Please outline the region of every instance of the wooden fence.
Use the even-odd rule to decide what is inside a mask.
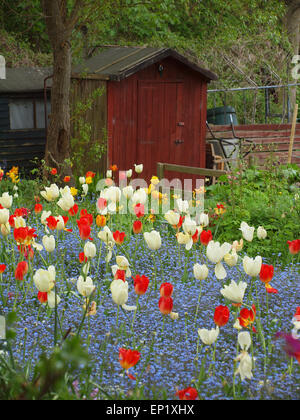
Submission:
[[[235,134],[238,137],[250,140],[253,142],[253,147],[248,143],[242,143],[242,153],[250,152],[246,158],[248,161],[256,164],[260,167],[266,167],[268,158],[272,155],[274,159],[282,164],[286,164],[288,161],[289,147],[292,128],[292,124],[261,124],[257,125],[242,125],[234,126],[234,133],[230,125],[209,125],[215,137],[225,139],[233,139]],[[300,165],[300,124],[296,124],[295,130],[295,134],[292,153],[291,162]],[[207,131],[206,140],[208,141],[214,138],[208,130]]]
[[[222,170],[217,170],[205,168],[201,168],[179,165],[175,164],[163,163],[158,162],[157,165],[157,175],[160,180],[164,178],[164,175],[165,171],[176,172],[187,174],[197,175],[203,177],[203,176],[210,177],[218,177],[227,173],[226,171]]]

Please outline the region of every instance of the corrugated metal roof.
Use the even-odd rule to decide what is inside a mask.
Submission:
[[[47,76],[51,74],[52,70],[51,68],[6,68],[6,80],[0,80],[0,93],[12,93],[31,92],[42,91],[44,87],[44,80]]]
[[[162,59],[170,56],[175,58],[202,75],[209,80],[217,80],[217,75],[185,57],[174,50],[167,48],[137,47],[111,47],[98,54],[72,69],[75,74],[93,74],[105,77],[107,77],[112,80],[121,80],[142,69]]]

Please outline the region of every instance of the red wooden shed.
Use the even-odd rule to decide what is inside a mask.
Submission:
[[[88,83],[92,83],[94,88],[105,86],[104,93],[97,108],[102,112],[100,119],[107,130],[107,154],[102,161],[102,166],[116,164],[121,171],[132,168],[135,163],[144,165],[143,179],[149,180],[156,172],[156,163],[161,162],[199,167],[205,167],[206,104],[207,84],[217,78],[215,74],[188,59],[170,48],[130,47],[117,47],[107,49],[86,61],[74,71],[72,76],[74,99],[82,97]],[[170,177],[175,177],[173,172]],[[95,133],[96,139],[99,134]]]

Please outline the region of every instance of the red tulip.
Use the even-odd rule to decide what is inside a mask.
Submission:
[[[86,209],[82,209],[80,212],[80,219],[84,219],[84,218],[88,220],[89,225],[91,226],[93,222],[93,215],[88,213]]]
[[[199,238],[199,234],[197,229],[195,233],[192,237],[193,243],[197,243],[197,242]]]
[[[213,238],[212,234],[210,230],[207,231],[203,230],[200,235],[200,241],[203,245],[207,246],[208,244]]]
[[[274,273],[274,267],[271,265],[262,264],[260,274],[260,280],[263,282],[267,284],[272,280]]]
[[[23,262],[19,262],[15,271],[15,276],[16,280],[22,281],[24,279],[24,275],[26,275],[28,271],[28,263],[25,261],[21,261]]]
[[[71,180],[70,176],[65,176],[64,179],[65,184],[66,183],[70,182],[70,178]]]
[[[265,284],[266,292],[272,294],[277,294],[278,292],[278,290],[274,288],[268,283]]]
[[[5,271],[6,267],[6,265],[4,264],[0,264],[0,274],[1,274]]]
[[[70,216],[75,216],[78,212],[78,205],[75,203],[74,205],[68,212]]]
[[[179,229],[182,225],[184,221],[185,217],[186,216],[182,216],[180,215],[179,221],[177,225],[173,225],[173,228]]]
[[[57,173],[57,169],[56,168],[52,168],[50,172],[51,175],[56,175]]]
[[[219,327],[224,326],[227,324],[230,316],[230,312],[227,306],[219,305],[220,306],[216,307],[214,315],[214,320],[215,324],[219,326]]]
[[[115,280],[120,279],[124,282],[125,282],[125,277],[126,271],[118,269],[115,274],[114,277]]]
[[[173,293],[173,285],[170,283],[166,283],[168,282],[164,283],[160,286],[160,296],[163,297],[171,297]]]
[[[136,350],[127,349],[123,348],[119,348],[119,361],[121,366],[126,370],[136,365],[138,362],[140,358],[140,354],[141,353]]]
[[[43,208],[42,204],[38,203],[36,204],[35,205],[34,210],[36,214],[40,213],[41,212]]]
[[[178,390],[176,393],[180,400],[195,400],[198,396],[197,390],[196,389],[192,387],[188,387],[188,388],[182,390]]]
[[[79,259],[80,263],[86,263],[88,259],[87,258],[84,253],[85,252],[80,252],[79,255]]]
[[[244,308],[241,310],[239,315],[240,315],[238,319],[241,326],[245,328],[248,328],[248,326],[252,325],[254,322],[256,314],[256,308],[254,304],[253,304],[251,309]],[[252,328],[253,332],[256,332],[255,328],[253,326]]]
[[[295,254],[299,253],[300,249],[300,239],[296,239],[298,240],[288,241],[287,242],[289,246],[289,251],[290,253],[295,255]]]
[[[28,245],[33,239],[34,238],[38,236],[35,233],[35,229],[33,228],[25,227],[21,227],[19,228],[15,228],[14,231],[14,238],[18,244],[24,244]]]
[[[38,297],[37,295],[38,300],[42,303],[46,303],[48,300],[48,293],[46,292],[38,292]]]
[[[90,237],[91,229],[89,222],[87,218],[82,218],[78,220],[77,221],[77,222],[79,230],[79,234],[82,240],[85,240],[89,238]]]
[[[143,226],[141,221],[139,220],[137,220],[133,222],[133,233],[136,234],[140,233],[142,230]]]
[[[134,289],[137,295],[141,295],[145,294],[148,288],[149,283],[149,279],[145,276],[144,275],[140,276],[138,275],[133,279],[134,281]]]
[[[162,296],[159,300],[159,308],[160,312],[164,315],[170,314],[172,312],[173,306],[173,299],[170,297],[164,297]]]
[[[125,232],[121,232],[117,230],[113,233],[113,237],[117,245],[122,245],[124,241],[126,235]]]
[[[143,204],[139,203],[135,205],[134,210],[136,217],[140,218],[144,216],[145,214],[145,209]]]
[[[50,230],[55,230],[57,227],[58,221],[54,216],[50,216],[46,219],[47,225],[48,226]]]
[[[298,321],[300,321],[300,307],[298,307],[297,306],[296,311],[294,315],[294,318]]]

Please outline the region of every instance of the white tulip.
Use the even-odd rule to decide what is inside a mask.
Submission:
[[[91,278],[92,277],[87,277],[85,281],[83,276],[79,276],[77,283],[77,289],[80,294],[85,297],[88,297],[94,292],[95,288],[95,287]]]
[[[180,213],[187,213],[189,209],[189,204],[187,200],[177,199],[176,201],[176,205]]]
[[[56,216],[56,219],[58,222],[56,227],[57,231],[61,231],[64,230],[65,226],[65,223],[63,218],[60,214],[57,218]]]
[[[122,256],[116,256],[117,269],[119,269],[125,271],[126,278],[127,277],[131,277],[131,274],[130,265],[126,257]],[[115,273],[116,272],[112,273],[115,274]]]
[[[238,342],[241,349],[246,351],[250,348],[251,344],[251,337],[249,332],[247,331],[243,331],[245,332],[240,332],[238,335]]]
[[[251,379],[253,378],[252,369],[252,359],[250,355],[245,351],[243,351],[235,360],[235,361],[239,361],[240,363],[236,371],[235,370],[235,375],[239,374],[242,380],[246,379],[244,378]]]
[[[41,195],[49,202],[52,202],[59,197],[59,189],[57,185],[55,184],[51,184],[50,187],[45,187],[45,191],[41,191]]]
[[[254,227],[250,227],[246,222],[242,222],[240,228],[241,232],[242,230],[242,234],[244,238],[244,239],[250,242],[254,239],[253,238],[255,228]]]
[[[1,224],[0,226],[1,234],[5,237],[9,235],[11,231],[11,228],[9,222],[8,222],[4,224]]]
[[[88,184],[82,184],[82,188],[83,192],[82,196],[86,196],[88,193],[88,187],[89,189]]]
[[[223,289],[220,290],[220,293],[227,299],[233,302],[233,303],[240,304],[243,302],[244,294],[247,287],[247,283],[243,282],[239,282],[239,284],[238,284],[233,280],[232,279],[230,285],[225,285]]]
[[[96,254],[96,247],[94,243],[90,242],[86,242],[84,246],[84,255],[88,258],[94,258]]]
[[[106,175],[107,178],[112,178],[112,170],[107,170]]]
[[[198,334],[202,342],[206,345],[210,345],[214,343],[217,339],[219,334],[219,328],[217,325],[217,327],[210,330],[204,329],[200,329],[198,330]]]
[[[189,235],[192,236],[196,233],[197,228],[196,227],[196,222],[189,217],[191,216],[187,216],[184,221],[182,227],[184,232]]]
[[[152,230],[154,231],[144,233],[144,238],[146,242],[148,247],[152,250],[158,250],[161,246],[162,245],[160,233],[158,231]]]
[[[53,265],[49,266],[47,270],[43,269],[38,269],[34,275],[33,278],[35,285],[40,292],[46,293],[50,292],[53,288],[55,284],[55,279],[56,273],[55,268]]]
[[[112,232],[111,231],[108,226],[104,226],[103,230],[98,233],[98,238],[104,242],[104,243],[108,245],[111,241],[113,243],[115,242],[113,236]]]
[[[79,183],[82,184],[80,185],[85,184],[86,180],[85,181],[85,177],[79,177]]]
[[[120,279],[115,279],[117,280],[113,280],[110,286],[110,289],[112,294],[112,298],[114,302],[118,305],[123,305],[127,302],[128,298],[128,282],[126,281],[124,282]]]
[[[142,188],[141,188],[137,190],[136,190],[133,195],[131,200],[133,204],[138,204],[138,203],[142,204],[146,204],[147,200],[147,195],[146,191]]]
[[[49,299],[47,301],[49,308],[54,309],[56,305],[55,306],[55,302],[57,305],[59,304],[61,300],[59,296],[56,293],[56,296],[54,291],[50,291],[52,292],[48,292],[47,298]]]
[[[26,223],[25,219],[22,216],[18,216],[14,218],[14,224],[15,228],[26,227]]]
[[[8,223],[9,219],[9,210],[6,208],[2,208],[4,209],[0,209],[0,224],[4,224]]]
[[[47,218],[50,217],[51,213],[51,211],[46,211],[44,210],[41,215],[41,222],[43,225],[47,225]]]
[[[114,203],[119,202],[121,197],[121,192],[120,188],[115,186],[111,186],[105,190],[105,198],[110,201]]]
[[[164,216],[164,217],[170,225],[175,226],[177,226],[179,222],[180,218],[180,214],[177,213],[172,210],[169,210]]]
[[[231,249],[231,244],[230,244],[226,242],[221,245],[220,244],[219,242],[216,242],[212,240],[208,243],[206,253],[208,258],[211,262],[216,264],[220,262],[221,262],[224,257]]]
[[[207,214],[203,213],[201,213],[200,216],[199,220],[199,224],[203,226],[203,227],[208,226],[209,222],[209,216]]]
[[[262,257],[260,256],[255,257],[255,259],[245,256],[243,259],[243,266],[244,270],[249,276],[254,277],[258,276],[261,270],[262,262]]]
[[[9,195],[9,193],[8,192],[4,192],[0,198],[0,203],[4,208],[9,209],[12,205],[13,197]]]
[[[135,168],[135,172],[139,174],[140,173],[143,171],[143,164],[134,164]]]
[[[122,189],[122,193],[125,198],[129,200],[133,195],[134,191],[132,186],[130,185],[128,186],[127,186]]]
[[[46,251],[50,253],[54,251],[55,247],[55,239],[53,235],[47,236],[46,234],[44,237],[43,235],[42,241],[43,245],[46,250]]]
[[[197,263],[196,263],[193,268],[194,277],[198,280],[203,280],[207,278],[208,276],[209,271],[206,265],[205,264],[201,265]]]
[[[74,198],[71,193],[64,193],[60,199],[59,201],[58,199],[57,205],[63,210],[67,212],[68,211],[74,206],[75,202],[74,203]]]
[[[219,280],[223,280],[227,277],[227,273],[222,263],[220,262],[216,264],[214,271],[217,279]]]
[[[131,178],[132,176],[132,169],[130,169],[126,171],[126,176],[127,178]]]
[[[261,226],[259,226],[257,230],[257,235],[258,239],[265,239],[267,236],[267,231]]]
[[[224,260],[227,265],[231,267],[235,266],[237,264],[238,260],[238,255],[234,248],[233,247],[232,251],[224,256]]]
[[[179,314],[175,312],[170,312],[170,316],[172,320],[177,320],[179,318]]]

